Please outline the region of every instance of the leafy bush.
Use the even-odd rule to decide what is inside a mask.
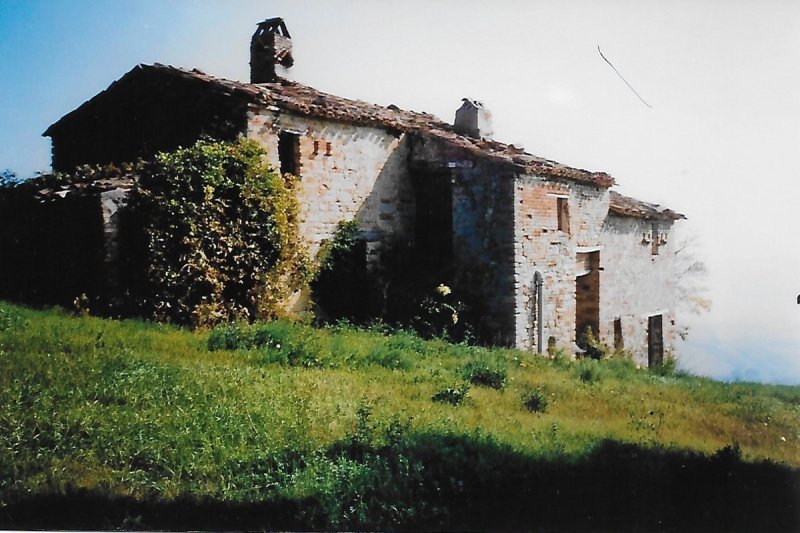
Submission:
[[[225,350],[234,350],[242,348],[249,348],[253,346],[253,341],[250,329],[238,323],[226,323],[215,327],[210,333],[207,344],[210,351]]]
[[[528,411],[542,413],[546,411],[548,404],[547,398],[543,392],[538,389],[529,389],[522,394],[522,401],[523,405]]]
[[[505,368],[496,363],[486,359],[478,359],[469,362],[464,368],[463,373],[464,379],[474,385],[487,387],[499,390],[505,386],[507,376],[507,372]]]
[[[591,359],[583,359],[578,361],[575,366],[576,371],[580,380],[585,383],[595,383],[600,381],[605,374],[604,369],[597,360]]]
[[[469,325],[464,322],[466,307],[464,303],[455,297],[451,288],[444,284],[440,284],[420,301],[418,310],[411,323],[414,329],[425,338],[439,338],[453,342],[462,342],[470,340],[473,336]]]
[[[469,383],[464,383],[458,386],[450,386],[439,391],[432,396],[432,400],[437,402],[450,404],[456,406],[461,405],[466,398],[468,392],[470,387]]]
[[[609,359],[613,354],[613,350],[599,340],[595,335],[591,327],[587,326],[582,335],[579,343],[585,351],[584,356],[596,360]]]
[[[240,140],[231,143],[201,140],[189,148],[157,155],[154,161],[144,164],[139,181],[131,196],[130,211],[144,234],[125,234],[129,239],[125,259],[132,263],[144,260],[145,274],[139,285],[139,302],[144,312],[158,319],[203,326],[236,319],[271,318],[279,315],[282,302],[306,281],[308,269],[298,231],[298,204],[294,193],[295,177],[280,175],[264,162],[265,151],[254,141]]]

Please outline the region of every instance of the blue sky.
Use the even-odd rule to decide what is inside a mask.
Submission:
[[[0,166],[27,175],[49,167],[49,141],[40,136],[48,125],[101,90],[138,63],[160,62],[202,70],[223,77],[248,80],[248,41],[257,20],[283,15],[293,36],[296,61],[293,78],[334,94],[433,113],[448,122],[465,95],[485,101],[494,114],[496,139],[523,144],[528,151],[578,167],[610,172],[617,180],[623,193],[666,204],[689,215],[680,231],[696,238],[695,254],[709,267],[708,295],[714,303],[710,314],[690,318],[691,336],[678,353],[682,366],[723,379],[749,379],[800,384],[800,267],[800,223],[795,211],[800,185],[795,159],[800,133],[800,3],[780,0],[654,1],[647,0],[493,1],[316,2],[95,0],[0,0]],[[653,108],[645,107],[597,54],[597,45]]]

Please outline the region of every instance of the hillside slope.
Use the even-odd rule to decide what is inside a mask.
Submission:
[[[343,327],[323,330],[280,322],[197,332],[133,321],[122,322],[36,311],[0,302],[0,528],[103,528],[230,529],[455,528],[607,530],[800,530],[800,387],[724,384],[696,377],[638,370],[629,361],[551,360],[512,350],[491,350],[423,340],[406,333],[386,334]]]

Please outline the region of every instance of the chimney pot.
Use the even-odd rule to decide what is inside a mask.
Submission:
[[[251,39],[251,57],[250,61],[251,71],[251,83],[268,83],[275,82],[278,78],[277,72],[282,69],[284,74],[293,64],[291,37],[282,18],[275,18],[267,19],[259,23]]]
[[[476,138],[492,139],[493,132],[491,112],[485,108],[482,102],[467,98],[463,98],[461,107],[456,111],[454,125],[454,132]]]

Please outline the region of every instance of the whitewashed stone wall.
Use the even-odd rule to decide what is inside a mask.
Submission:
[[[121,287],[119,287],[120,275],[117,262],[120,250],[119,231],[120,214],[125,208],[129,199],[130,189],[121,187],[101,192],[99,198],[103,224],[104,262],[106,273],[106,296],[110,305],[114,306],[123,304]]]
[[[669,235],[671,223],[663,221],[653,221],[610,214],[602,227],[602,240],[601,263],[605,269],[601,272],[601,295],[600,328],[601,340],[612,346],[614,338],[613,323],[615,318],[621,319],[624,348],[634,353],[638,364],[646,367],[648,347],[647,333],[649,316],[662,315],[664,353],[674,352],[676,332],[674,311],[676,304],[676,260],[674,244]],[[660,234],[662,242],[657,255],[652,254],[652,238],[657,238]]]

